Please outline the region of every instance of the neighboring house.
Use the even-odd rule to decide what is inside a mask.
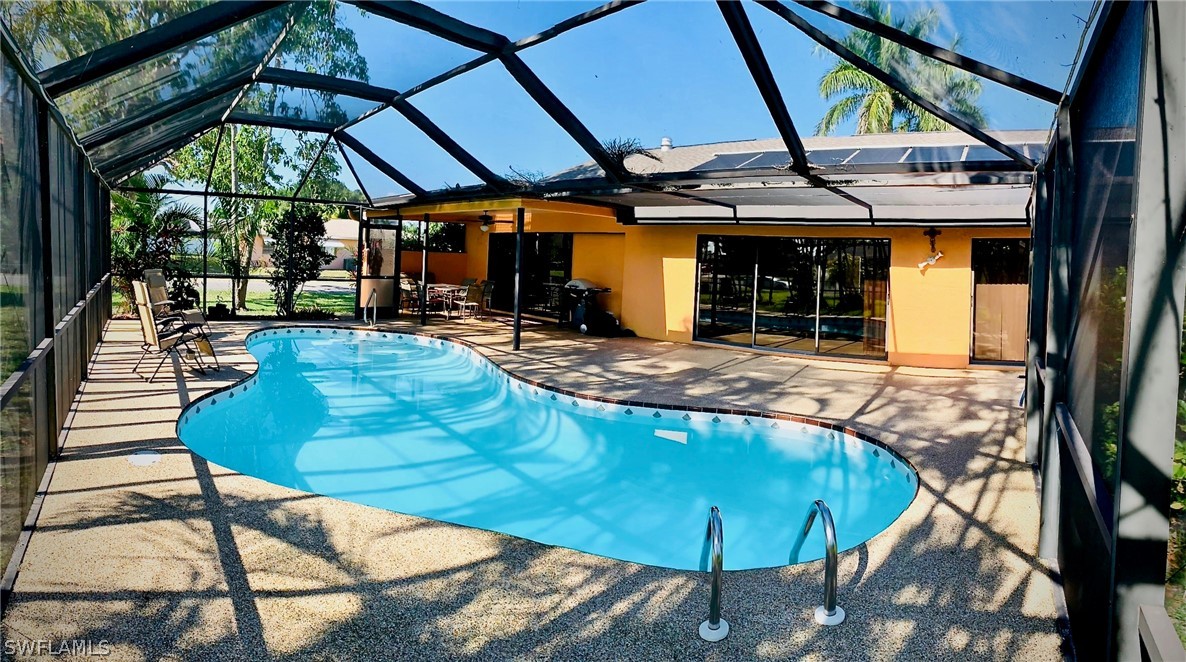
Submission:
[[[338,270],[346,268],[346,260],[352,258],[356,255],[359,225],[358,221],[345,218],[327,220],[325,224],[326,228],[326,238],[322,243],[323,248],[334,257],[322,268],[329,270]],[[252,263],[262,266],[271,266],[271,250],[272,238],[264,234],[260,234],[254,239]]]

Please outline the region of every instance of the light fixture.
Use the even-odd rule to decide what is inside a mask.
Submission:
[[[483,233],[487,232],[490,228],[490,223],[494,218],[485,211],[478,218],[482,223],[479,228]]]
[[[936,238],[942,232],[931,226],[927,231],[923,231],[923,235],[929,238],[930,244],[930,255],[923,261],[918,264],[919,270],[925,272],[927,268],[936,264],[939,259],[943,257],[943,253],[936,248]]]

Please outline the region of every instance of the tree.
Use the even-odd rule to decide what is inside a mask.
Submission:
[[[856,117],[858,134],[912,131],[945,131],[954,127],[845,60],[839,60],[820,80],[819,91],[822,97],[832,103],[816,127],[816,135],[830,135],[844,122]],[[895,42],[861,30],[853,30],[841,41],[845,46],[878,68],[892,75],[917,92],[976,126],[983,127],[987,124],[985,113],[977,104],[982,86],[978,79],[949,65],[918,54]],[[877,0],[857,0],[856,9],[873,19],[924,40],[934,32],[940,21],[935,9],[919,10],[906,19],[893,19],[889,5]],[[950,47],[957,47],[958,36]]]
[[[327,155],[315,159],[325,140],[324,135],[254,126],[229,126],[225,131],[216,157],[217,132],[209,132],[172,156],[167,162],[178,179],[204,183],[210,171],[209,191],[254,195],[279,195],[363,200],[360,191],[352,191],[340,182],[341,164]],[[304,12],[288,33],[271,66],[315,72],[368,82],[367,60],[359,54],[355,34],[337,14],[337,3],[323,0],[303,5]],[[253,246],[262,229],[279,217],[281,203],[275,201],[212,196],[211,225],[215,253],[232,281],[234,308],[245,309],[248,280],[252,267]],[[236,108],[257,114],[344,123],[349,118],[332,92],[253,85]],[[295,190],[307,171],[309,175],[301,191]]]
[[[133,3],[97,2],[85,0],[57,0],[53,2],[42,0],[6,0],[0,10],[9,26],[12,35],[35,70],[42,70],[58,62],[68,61],[177,17],[187,14],[205,4],[200,0],[150,0]]]
[[[130,281],[142,279],[144,269],[157,268],[163,269],[167,277],[176,277],[180,270],[174,257],[183,252],[185,240],[192,234],[192,225],[201,222],[201,213],[193,206],[172,201],[167,195],[159,193],[128,193],[113,191],[111,195],[112,207],[111,223],[112,227],[111,261],[114,284],[129,302],[135,300]],[[128,180],[128,186],[138,188],[162,188],[167,179],[160,175],[138,175]]]
[[[224,132],[216,155],[217,132],[208,132],[169,159],[168,166],[179,180],[203,181],[210,172],[210,191],[263,195],[275,194],[282,189],[282,177],[279,173],[279,165],[285,157],[284,148],[269,128],[254,126],[230,126]],[[214,196],[210,211],[209,228],[215,255],[232,281],[232,301],[234,309],[245,309],[248,280],[252,266],[252,256],[255,239],[267,223],[279,215],[280,203],[273,200],[251,199]],[[210,160],[215,160],[212,172]]]
[[[267,282],[272,286],[277,315],[291,317],[295,311],[295,302],[306,282],[318,277],[321,267],[333,258],[321,245],[326,237],[325,218],[311,205],[291,205],[284,215],[268,224],[267,229],[269,235],[273,240],[271,257],[273,266]]]

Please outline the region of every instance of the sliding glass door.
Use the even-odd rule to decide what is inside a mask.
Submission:
[[[820,332],[821,339],[818,351],[826,353],[880,357],[885,356],[886,316],[888,294],[889,240],[829,240],[822,272]]]
[[[824,258],[819,242],[811,239],[778,238],[762,241],[758,256],[759,290],[757,298],[756,331],[754,342],[756,346],[794,351],[816,351],[820,271]]]
[[[697,334],[702,338],[747,345],[752,341],[755,259],[758,243],[752,239],[744,237],[705,237],[701,236],[698,253],[699,293]]]
[[[572,233],[525,233],[523,241],[524,254],[522,280],[524,313],[556,318],[559,311],[559,292],[571,278],[573,237]],[[492,308],[509,312],[514,307],[514,281],[516,250],[516,236],[512,233],[490,233],[489,244],[487,276],[494,284],[492,292]]]
[[[745,346],[800,352],[881,358],[885,356],[885,329],[888,292],[889,241],[885,239],[835,239],[772,237],[735,237],[701,236],[699,244],[699,293],[696,338]]]

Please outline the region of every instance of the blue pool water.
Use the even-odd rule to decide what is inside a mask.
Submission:
[[[917,475],[894,453],[837,431],[765,418],[624,406],[561,395],[511,377],[467,347],[445,341],[393,333],[304,328],[257,331],[246,342],[260,365],[257,375],[229,390],[197,402],[182,414],[177,434],[194,452],[219,465],[284,486],[395,511],[480,528],[632,562],[683,569],[700,567],[709,507],[718,505],[724,520],[726,570],[786,565],[795,533],[813,499],[824,498],[833,511],[841,550],[854,547],[885,529],[910,504],[916,492]],[[799,560],[822,558],[823,536],[817,523]]]

